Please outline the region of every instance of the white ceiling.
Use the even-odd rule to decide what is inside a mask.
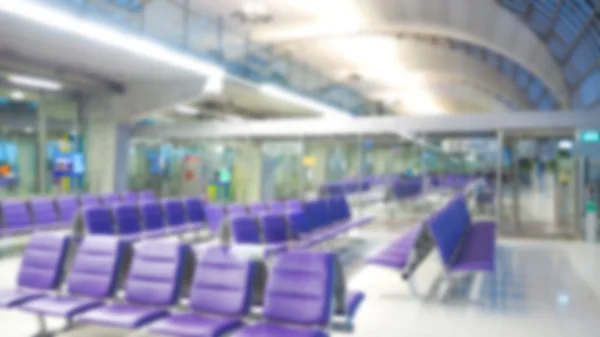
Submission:
[[[202,13],[229,16],[232,12],[250,4],[261,6],[273,15],[273,22],[239,27],[248,31],[255,41],[274,45],[276,51],[290,54],[305,61],[331,76],[350,71],[358,71],[379,68],[379,72],[425,75],[426,79],[431,77],[448,76],[464,78],[487,87],[492,86],[499,94],[511,97],[518,105],[528,108],[527,100],[517,87],[496,75],[490,74],[493,70],[474,70],[476,61],[464,53],[450,51],[442,44],[413,48],[412,44],[396,38],[396,34],[406,32],[431,34],[436,36],[456,39],[482,46],[507,57],[520,64],[541,79],[557,97],[563,105],[568,105],[569,97],[561,70],[550,54],[545,44],[519,19],[491,0],[256,0],[191,0],[191,6]],[[373,80],[363,85],[361,89],[368,95],[376,95],[382,91],[397,91],[402,89],[383,80]]]

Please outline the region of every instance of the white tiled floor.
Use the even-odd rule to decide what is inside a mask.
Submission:
[[[411,296],[407,286],[397,273],[374,266],[361,266],[353,268],[349,288],[366,291],[367,299],[359,311],[355,321],[356,331],[351,335],[368,337],[397,336],[424,337],[454,336],[519,337],[541,336],[548,337],[595,337],[600,336],[600,247],[577,242],[508,240],[500,240],[498,245],[496,273],[489,275],[465,275],[454,280],[444,299],[434,298],[435,286],[441,270],[434,254],[422,265],[415,277],[421,297]],[[32,336],[36,330],[36,320],[32,316],[14,311],[0,311],[0,337],[17,337]],[[372,254],[374,242],[380,243],[397,235],[371,228],[368,232],[361,233],[362,253]],[[18,257],[0,261],[0,286],[12,288],[19,261]],[[88,330],[83,336],[97,337],[105,335],[99,331],[93,333]],[[332,333],[335,337],[348,336],[348,334]],[[57,326],[61,322],[52,321],[51,326]]]

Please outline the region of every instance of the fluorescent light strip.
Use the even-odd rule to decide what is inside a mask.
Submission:
[[[24,86],[41,89],[56,91],[60,90],[64,87],[61,83],[54,81],[46,79],[28,76],[11,74],[7,76],[7,80],[12,83],[18,85]]]
[[[176,105],[175,107],[175,111],[180,114],[185,115],[196,115],[199,113],[199,109],[195,107],[186,105]]]
[[[205,76],[225,76],[224,70],[215,65],[200,61],[194,57],[177,52],[146,39],[124,33],[106,26],[82,19],[55,9],[25,0],[0,1],[0,11],[30,20],[40,24],[80,36],[139,55]]]
[[[310,109],[315,110],[321,113],[323,117],[332,118],[343,118],[348,119],[352,118],[352,115],[348,113],[343,111],[326,105],[300,96],[289,92],[276,86],[268,84],[265,84],[260,87],[261,92],[278,98],[283,99]]]

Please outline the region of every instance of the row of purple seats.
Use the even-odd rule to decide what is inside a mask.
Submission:
[[[205,210],[206,222],[213,234],[217,233],[225,222],[225,221],[238,215],[243,215],[250,214],[257,215],[269,211],[279,213],[297,209],[302,207],[302,202],[298,200],[288,200],[286,201],[272,201],[268,203],[258,203],[252,204],[247,207],[241,204],[234,204],[224,205],[212,204],[206,205]]]
[[[94,206],[98,206],[103,203],[109,205],[119,202],[146,200],[150,200],[154,199],[154,195],[152,191],[142,191],[140,192],[127,192],[120,194],[108,194],[101,197],[90,194],[85,194],[80,196],[70,195],[58,196],[54,198],[46,197],[35,198],[28,200],[8,200],[0,202],[0,236],[10,236],[19,235],[38,230],[55,229],[62,229],[72,227],[72,223],[80,207]]]
[[[305,248],[310,247],[331,239],[350,230],[364,225],[370,222],[373,218],[367,218],[352,220],[351,210],[344,196],[337,196],[326,199],[318,199],[306,202],[302,204],[297,201],[290,202],[291,206],[287,212],[265,212],[259,215],[234,215],[229,224],[234,241],[239,244],[266,244],[268,254],[280,252],[299,247]]]
[[[397,179],[393,182],[391,190],[394,195],[396,199],[403,200],[413,198],[418,196],[422,194],[423,189],[423,185],[421,177],[415,177],[413,178],[405,178]]]
[[[474,178],[470,176],[462,175],[445,175],[443,176],[432,176],[431,179],[432,186],[437,187],[459,189],[466,187],[469,183],[473,182]]]
[[[403,271],[403,276],[407,279],[414,270],[404,272],[412,261],[412,268],[416,268],[432,248],[436,247],[447,272],[458,271],[494,271],[495,231],[496,226],[494,222],[485,221],[472,224],[464,195],[459,194],[440,210],[433,214],[421,224],[415,226],[373,257],[369,259],[368,263],[392,268]]]
[[[465,197],[461,194],[453,200],[435,217],[435,221],[429,222],[429,229],[433,237],[445,267],[447,271],[494,271],[494,258],[496,235],[496,226],[495,222],[487,221],[472,223]]]
[[[195,250],[193,259],[195,267],[189,292],[187,309],[183,312],[172,310],[183,296],[182,286],[185,276],[184,269],[190,254],[188,246],[172,241],[147,241],[135,246],[124,286],[122,298],[118,296],[118,274],[124,264],[126,247],[119,239],[110,237],[88,236],[79,245],[66,280],[65,291],[57,294],[63,275],[70,240],[68,236],[38,234],[33,236],[26,248],[17,281],[19,288],[14,290],[0,290],[0,307],[18,309],[38,315],[42,320],[48,316],[64,318],[78,325],[68,327],[74,329],[83,325],[96,325],[132,329],[143,328],[154,334],[185,337],[195,336],[274,337],[288,336],[303,337],[323,337],[329,335],[324,329],[330,325],[334,314],[345,315],[351,310],[344,301],[339,306],[337,284],[339,276],[336,256],[331,253],[301,251],[280,255],[269,269],[262,304],[262,320],[249,324],[241,319],[249,316],[252,303],[252,284],[256,270],[253,262],[239,258],[223,247],[216,247],[200,252]]]
[[[83,208],[83,221],[87,234],[94,235],[116,235],[127,241],[181,234],[188,232],[202,229],[205,221],[204,206],[199,198],[193,197],[189,197],[182,199],[170,198],[159,201],[149,201],[138,203],[122,203],[109,206],[96,206]]]

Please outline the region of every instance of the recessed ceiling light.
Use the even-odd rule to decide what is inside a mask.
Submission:
[[[7,75],[7,80],[12,83],[18,85],[40,89],[45,90],[57,91],[62,89],[63,85],[59,82],[47,79],[29,76],[23,75],[13,74]]]
[[[182,105],[176,105],[174,108],[177,113],[184,115],[196,115],[199,113],[199,109],[193,106],[186,105],[180,104]]]
[[[10,92],[10,98],[14,100],[20,101],[25,99],[25,95],[24,92],[17,90]]]

